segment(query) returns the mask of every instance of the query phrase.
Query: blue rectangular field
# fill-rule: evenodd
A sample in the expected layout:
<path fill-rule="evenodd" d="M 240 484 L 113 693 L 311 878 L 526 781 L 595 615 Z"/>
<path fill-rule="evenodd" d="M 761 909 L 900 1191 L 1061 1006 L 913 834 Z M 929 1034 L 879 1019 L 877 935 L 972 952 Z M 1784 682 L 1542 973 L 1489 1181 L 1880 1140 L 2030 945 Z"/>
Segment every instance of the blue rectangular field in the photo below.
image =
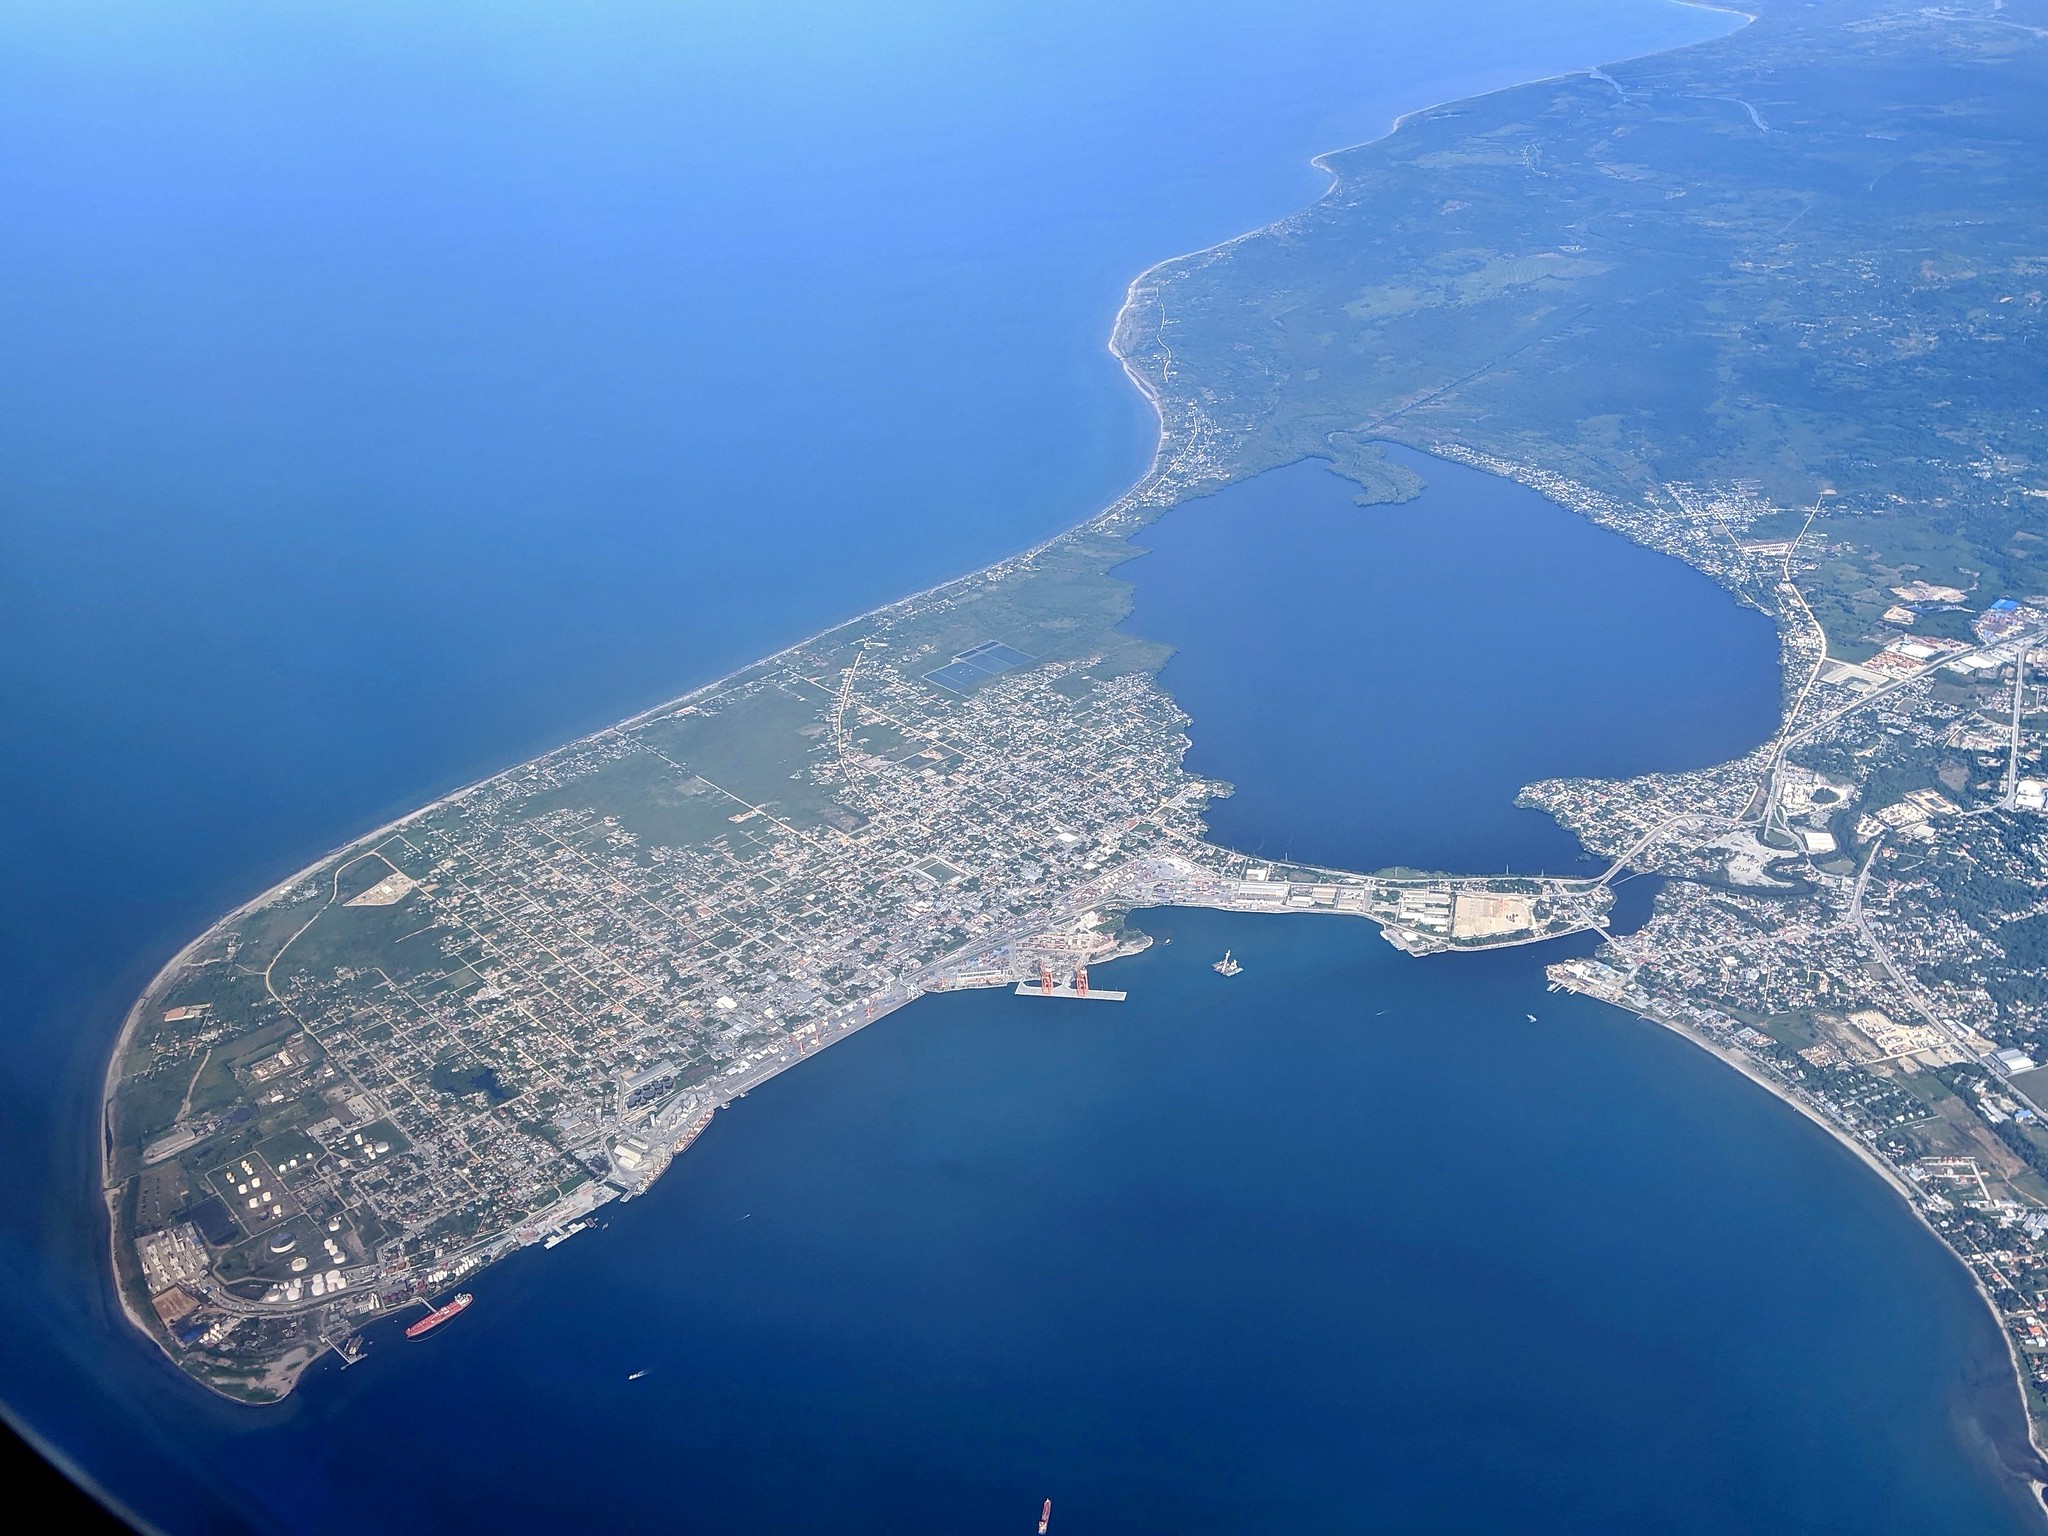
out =
<path fill-rule="evenodd" d="M 966 663 L 956 661 L 925 675 L 927 680 L 955 692 L 966 693 L 977 684 L 992 675 Z"/>
<path fill-rule="evenodd" d="M 1034 660 L 1030 654 L 997 642 L 984 642 L 960 653 L 946 666 L 926 674 L 926 679 L 955 692 L 967 692 L 977 683 Z"/>
<path fill-rule="evenodd" d="M 978 666 L 993 670 L 1007 670 L 1030 663 L 1034 657 L 1015 648 L 998 642 L 987 642 L 960 654 L 959 660 L 969 661 Z"/>

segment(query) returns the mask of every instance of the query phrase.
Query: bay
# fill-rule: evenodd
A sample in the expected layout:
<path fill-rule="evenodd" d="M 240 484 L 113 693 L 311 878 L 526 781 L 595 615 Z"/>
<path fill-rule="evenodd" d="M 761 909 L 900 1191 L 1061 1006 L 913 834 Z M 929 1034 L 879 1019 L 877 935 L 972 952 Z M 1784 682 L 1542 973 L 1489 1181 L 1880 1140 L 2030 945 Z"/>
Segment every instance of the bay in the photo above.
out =
<path fill-rule="evenodd" d="M 671 1176 L 596 1232 L 485 1274 L 464 1323 L 416 1346 L 383 1337 L 364 1360 L 224 1447 L 242 1485 L 310 1530 L 538 1529 L 671 1518 L 705 1531 L 1024 1531 L 1049 1495 L 1062 1532 L 1400 1531 L 1985 1533 L 2034 1529 L 1991 1444 L 2019 1415 L 2001 1340 L 1958 1266 L 1842 1148 L 1690 1045 L 1592 1002 L 1543 994 L 1538 957 L 1519 952 L 1418 963 L 1346 920 L 1160 912 L 1139 919 L 1168 942 L 1116 967 L 1121 1007 L 970 994 L 928 998 L 754 1093 L 723 1115 Z M 1228 982 L 1207 965 L 1228 944 L 1248 968 Z"/>

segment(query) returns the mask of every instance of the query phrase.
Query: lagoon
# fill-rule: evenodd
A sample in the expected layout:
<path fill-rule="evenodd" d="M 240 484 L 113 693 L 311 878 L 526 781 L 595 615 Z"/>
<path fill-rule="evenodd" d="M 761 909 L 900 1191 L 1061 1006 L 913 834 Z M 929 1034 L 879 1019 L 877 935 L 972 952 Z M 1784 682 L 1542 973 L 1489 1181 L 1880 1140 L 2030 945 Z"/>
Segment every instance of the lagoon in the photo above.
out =
<path fill-rule="evenodd" d="M 1551 776 L 1617 777 L 1703 768 L 1742 755 L 1775 732 L 1781 707 L 1775 627 L 1698 571 L 1600 528 L 1524 486 L 1461 464 L 1389 445 L 1387 458 L 1422 477 L 1426 488 L 1411 502 L 1359 507 L 1355 487 L 1315 459 L 1267 473 L 1179 507 L 1138 539 L 1149 552 L 1121 572 L 1138 584 L 1129 627 L 1177 647 L 1161 678 L 1192 718 L 1189 770 L 1238 785 L 1209 817 L 1216 840 L 1249 853 L 1363 870 L 1400 866 L 1455 872 L 1599 870 L 1574 839 L 1543 813 L 1513 805 L 1521 787 Z"/>

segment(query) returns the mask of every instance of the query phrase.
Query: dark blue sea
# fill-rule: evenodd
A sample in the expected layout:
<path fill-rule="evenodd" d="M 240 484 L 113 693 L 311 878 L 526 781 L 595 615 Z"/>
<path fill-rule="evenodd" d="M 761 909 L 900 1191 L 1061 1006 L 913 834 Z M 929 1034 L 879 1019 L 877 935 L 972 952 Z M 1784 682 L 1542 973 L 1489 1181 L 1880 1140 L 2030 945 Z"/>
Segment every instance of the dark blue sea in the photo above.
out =
<path fill-rule="evenodd" d="M 1102 346 L 1125 283 L 1146 264 L 1282 215 L 1320 190 L 1310 153 L 1376 135 L 1402 109 L 1726 30 L 1728 15 L 1644 0 L 924 5 L 73 1 L 0 15 L 0 1096 L 0 1399 L 133 1509 L 173 1531 L 1025 1531 L 1048 1495 L 1059 1531 L 1989 1532 L 2025 1529 L 1993 1455 L 2019 1414 L 1997 1334 L 1952 1261 L 1833 1144 L 1679 1040 L 1540 989 L 1540 953 L 1418 964 L 1355 924 L 1151 913 L 1161 945 L 1120 967 L 1131 1003 L 1089 1011 L 984 995 L 926 999 L 751 1095 L 607 1228 L 487 1273 L 461 1325 L 316 1376 L 282 1409 L 236 1410 L 193 1389 L 123 1325 L 107 1291 L 93 1132 L 105 1051 L 135 990 L 212 916 L 382 818 L 872 605 L 1026 545 L 1110 499 L 1144 467 L 1152 424 Z M 1698 576 L 1444 465 L 1412 507 L 1357 509 L 1305 466 L 1176 511 L 1147 533 L 1134 623 L 1183 647 L 1166 679 L 1195 715 L 1193 766 L 1238 782 L 1217 836 L 1330 861 L 1562 868 L 1575 848 L 1509 798 L 1539 774 L 1690 765 L 1754 740 L 1776 690 L 1766 631 Z M 1224 656 L 1202 629 L 1232 598 L 1207 570 L 1246 556 L 1239 595 L 1294 607 Z M 1642 679 L 1675 668 L 1695 719 L 1646 716 Z M 1400 690 L 1403 633 L 1426 634 L 1444 687 Z M 1249 969 L 1226 984 L 1206 964 L 1229 944 Z M 1595 648 L 1522 644 L 1560 625 Z M 1469 528 L 1515 541 L 1475 562 Z"/>

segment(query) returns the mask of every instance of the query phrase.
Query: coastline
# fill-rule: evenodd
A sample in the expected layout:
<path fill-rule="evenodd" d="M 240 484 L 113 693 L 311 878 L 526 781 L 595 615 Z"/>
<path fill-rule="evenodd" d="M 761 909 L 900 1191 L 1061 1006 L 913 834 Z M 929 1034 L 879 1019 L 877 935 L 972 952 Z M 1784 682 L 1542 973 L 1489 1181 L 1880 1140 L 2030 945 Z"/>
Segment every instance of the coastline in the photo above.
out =
<path fill-rule="evenodd" d="M 837 620 L 760 657 L 624 718 L 564 742 L 536 756 L 498 768 L 332 846 L 284 878 L 216 918 L 162 963 L 135 997 L 114 1038 L 100 1082 L 100 1189 L 111 1200 L 111 1110 L 121 1064 L 145 1009 L 186 962 L 218 932 L 275 901 L 330 861 L 370 845 L 446 806 L 455 805 L 531 762 L 543 762 L 558 753 L 641 723 L 693 701 L 841 631 L 975 580 L 1030 559 L 1063 541 L 1147 505 L 1147 495 L 1168 480 L 1166 460 L 1171 440 L 1163 396 L 1136 366 L 1122 343 L 1124 327 L 1139 305 L 1139 292 L 1158 270 L 1227 250 L 1281 228 L 1326 200 L 1342 181 L 1326 161 L 1393 136 L 1410 120 L 1465 100 L 1475 100 L 1553 80 L 1564 80 L 1604 66 L 1594 65 L 1539 76 L 1469 96 L 1454 96 L 1399 114 L 1383 133 L 1310 156 L 1308 163 L 1329 176 L 1329 184 L 1304 206 L 1216 243 L 1159 259 L 1130 280 L 1110 325 L 1106 349 L 1152 411 L 1156 429 L 1151 457 L 1137 479 L 1104 506 L 1033 544 L 895 599 Z M 118 1258 L 109 1244 L 109 1265 L 124 1312 L 141 1327 L 121 1282 Z M 1704 10 L 1727 10 L 1700 0 L 1672 0 Z M 1633 57 L 1658 57 L 1656 52 Z M 1679 43 L 1678 47 L 1694 47 L 1694 43 Z"/>
<path fill-rule="evenodd" d="M 112 1106 L 122 1063 L 145 1013 L 191 957 L 230 925 L 274 902 L 330 862 L 365 848 L 435 812 L 472 796 L 527 765 L 633 727 L 714 692 L 840 631 L 1026 563 L 1057 544 L 1111 524 L 1130 513 L 1150 508 L 1148 521 L 1172 504 L 1151 497 L 1176 479 L 1170 454 L 1181 445 L 1167 416 L 1168 400 L 1134 363 L 1125 343 L 1127 326 L 1142 309 L 1149 280 L 1174 265 L 1211 256 L 1286 227 L 1327 200 L 1343 183 L 1328 161 L 1392 137 L 1411 121 L 1449 106 L 1572 77 L 1606 67 L 1599 62 L 1532 77 L 1465 96 L 1449 98 L 1398 114 L 1383 133 L 1309 156 L 1308 163 L 1328 175 L 1330 183 L 1312 199 L 1284 215 L 1215 243 L 1153 262 L 1130 281 L 1111 325 L 1106 347 L 1155 414 L 1155 442 L 1146 467 L 1131 485 L 1097 510 L 1024 549 L 857 614 L 841 618 L 770 653 L 536 756 L 503 766 L 335 845 L 291 874 L 212 921 L 157 969 L 128 1010 L 106 1058 L 99 1121 L 101 1193 L 107 1212 L 107 1271 L 124 1315 L 154 1343 L 159 1343 L 123 1284 L 118 1246 L 120 1185 L 114 1184 Z M 1698 44 L 1689 42 L 1631 58 L 1649 58 Z M 1674 0 L 1700 9 L 1728 10 L 1699 0 Z M 1171 486 L 1179 496 L 1194 487 Z"/>
<path fill-rule="evenodd" d="M 109 1051 L 103 1082 L 100 1120 L 102 1193 L 108 1212 L 108 1270 L 123 1312 L 138 1330 L 156 1340 L 123 1284 L 118 1246 L 120 1186 L 113 1184 L 112 1106 L 120 1068 L 148 1008 L 196 953 L 238 920 L 273 903 L 322 867 L 477 793 L 533 761 L 543 761 L 570 746 L 595 741 L 682 706 L 843 630 L 1031 560 L 1056 544 L 1139 512 L 1147 522 L 1172 503 L 1147 499 L 1162 490 L 1186 491 L 1177 484 L 1172 455 L 1183 443 L 1168 421 L 1172 401 L 1133 363 L 1126 328 L 1140 322 L 1152 295 L 1145 291 L 1159 274 L 1177 265 L 1217 254 L 1286 226 L 1335 194 L 1344 182 L 1331 160 L 1390 138 L 1410 121 L 1449 106 L 1498 93 L 1489 90 L 1400 113 L 1384 134 L 1311 156 L 1309 163 L 1329 176 L 1329 184 L 1311 202 L 1278 219 L 1218 243 L 1154 262 L 1128 284 L 1111 328 L 1107 348 L 1154 413 L 1157 431 L 1150 461 L 1133 484 L 1097 511 L 1021 551 L 826 626 L 782 648 L 549 751 L 491 772 L 336 845 L 284 879 L 214 920 L 159 967 L 129 1009 Z M 1895 1172 L 1841 1128 L 1742 1060 L 1676 1024 L 1648 1014 L 1639 1014 L 1702 1047 L 1825 1130 L 1883 1178 L 1929 1233 L 1941 1237 L 1915 1205 L 1910 1188 Z M 1989 1311 L 2012 1360 L 2030 1445 L 2046 1458 L 2048 1449 L 2025 1406 L 2023 1365 L 1982 1280 L 1962 1265 Z M 789 1061 L 773 1063 L 733 1095 L 743 1094 L 834 1042 L 843 1034 Z M 1676 0 L 1681 4 L 1738 16 L 1748 24 L 1755 16 L 1703 0 Z M 1507 91 L 1588 72 L 1577 68 L 1498 88 Z M 670 1153 L 678 1156 L 703 1129 L 696 1124 Z M 914 993 L 875 1011 L 882 1018 L 920 994 Z"/>
<path fill-rule="evenodd" d="M 1731 37 L 1758 20 L 1755 14 L 1711 0 L 1669 0 L 1676 6 L 1738 17 L 1740 25 L 1718 38 L 1701 39 L 1619 59 L 1606 59 L 1462 96 L 1447 98 L 1397 114 L 1383 133 L 1312 154 L 1306 163 L 1330 179 L 1323 190 L 1300 207 L 1269 222 L 1214 243 L 1154 261 L 1131 281 L 1111 326 L 1109 349 L 1157 413 L 1162 403 L 1155 387 L 1134 369 L 1119 342 L 1139 291 L 1154 275 L 1171 266 L 1225 252 L 1238 245 L 1284 229 L 1329 199 L 1342 185 L 1343 177 L 1330 161 L 1390 139 L 1412 121 L 1445 108 L 1482 100 L 1510 91 L 1602 72 L 1611 64 L 1628 64 Z M 1136 495 L 1156 470 L 1164 443 L 1154 453 L 1152 469 L 1125 496 Z M 1075 527 L 1085 526 L 1115 511 L 1116 503 Z"/>
<path fill-rule="evenodd" d="M 2024 1362 L 1989 1289 L 1926 1217 L 1915 1198 L 1916 1190 L 1892 1168 L 1843 1127 L 1742 1056 L 1675 1021 L 1604 998 L 1590 998 L 1614 1011 L 1663 1028 L 1732 1070 L 1825 1132 L 1879 1178 L 1905 1206 L 1916 1221 L 1962 1269 L 2003 1343 L 2021 1396 L 2021 1415 L 2030 1448 L 2042 1462 L 2041 1477 L 2029 1479 L 2042 1515 L 2048 1518 L 2048 1444 L 2025 1405 Z"/>
<path fill-rule="evenodd" d="M 839 619 L 775 651 L 539 755 L 495 770 L 333 846 L 275 884 L 213 920 L 158 968 L 128 1011 L 110 1052 L 103 1080 L 101 1127 L 104 1175 L 108 1108 L 119 1064 L 146 1003 L 191 955 L 224 927 L 277 899 L 326 863 L 482 790 L 528 762 L 542 761 L 571 746 L 596 740 L 687 704 L 844 629 L 1033 558 L 1055 544 L 1146 504 L 1143 497 L 1167 478 L 1165 462 L 1170 442 L 1163 397 L 1121 344 L 1126 324 L 1138 307 L 1140 290 L 1155 273 L 1175 264 L 1214 254 L 1282 228 L 1323 202 L 1341 185 L 1342 176 L 1327 163 L 1330 159 L 1386 140 L 1415 118 L 1455 104 L 1589 72 L 1617 59 L 1532 78 L 1465 97 L 1450 98 L 1398 114 L 1384 133 L 1310 156 L 1308 163 L 1330 177 L 1329 185 L 1309 202 L 1283 216 L 1219 242 L 1155 261 L 1131 280 L 1112 322 L 1105 346 L 1154 414 L 1157 430 L 1148 465 L 1131 485 L 1096 511 L 1028 547 L 863 612 Z M 1677 5 L 1735 15 L 1748 24 L 1756 19 L 1752 14 L 1706 0 L 1670 0 Z M 1650 58 L 1698 44 L 1685 43 L 1630 58 Z"/>

